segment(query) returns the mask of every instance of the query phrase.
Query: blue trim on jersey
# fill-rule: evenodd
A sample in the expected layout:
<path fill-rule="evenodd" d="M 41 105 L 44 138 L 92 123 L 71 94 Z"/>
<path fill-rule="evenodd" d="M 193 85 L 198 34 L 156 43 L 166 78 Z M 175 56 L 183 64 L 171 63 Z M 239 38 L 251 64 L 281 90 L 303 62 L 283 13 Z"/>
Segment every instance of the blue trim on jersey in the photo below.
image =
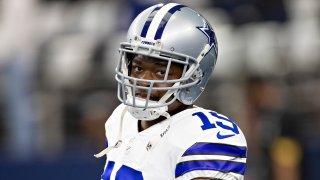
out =
<path fill-rule="evenodd" d="M 107 149 L 108 147 L 108 139 L 106 137 L 106 140 L 105 145 Z"/>
<path fill-rule="evenodd" d="M 143 177 L 142 172 L 136 170 L 132 168 L 125 165 L 122 165 L 120 169 L 116 172 L 115 179 L 118 180 L 143 180 Z M 108 161 L 107 166 L 101 177 L 102 180 L 110 180 L 110 177 L 112 172 L 114 168 L 115 162 L 113 161 Z"/>
<path fill-rule="evenodd" d="M 116 162 L 110 161 L 109 161 L 106 168 L 101 177 L 102 180 L 110 180 L 110 177 L 114 167 L 115 163 Z"/>
<path fill-rule="evenodd" d="M 236 157 L 246 157 L 247 152 L 247 148 L 246 147 L 242 147 L 224 144 L 212 143 L 196 143 L 186 150 L 182 156 L 193 155 L 224 155 Z"/>
<path fill-rule="evenodd" d="M 146 37 L 146 35 L 149 29 L 150 25 L 152 21 L 155 16 L 156 13 L 155 12 L 159 10 L 161 7 L 156 7 L 149 15 L 146 22 L 145 23 L 140 36 L 142 37 Z"/>
<path fill-rule="evenodd" d="M 116 175 L 116 180 L 143 180 L 143 177 L 142 172 L 136 170 L 132 168 L 125 165 L 122 165 L 120 169 L 118 171 Z"/>
<path fill-rule="evenodd" d="M 246 166 L 244 163 L 232 162 L 226 161 L 208 160 L 205 160 L 201 161 L 188 161 L 180 163 L 176 166 L 175 175 L 176 178 L 188 172 L 196 170 L 211 170 L 225 172 L 231 172 L 244 175 L 243 174 L 245 173 Z"/>
<path fill-rule="evenodd" d="M 178 5 L 173 7 L 165 14 L 165 15 L 163 19 L 161 21 L 157 30 L 154 38 L 155 40 L 160 39 L 161 39 L 162 35 L 166 25 L 167 25 L 167 23 L 173 14 L 177 11 L 184 7 L 187 7 L 183 5 Z"/>

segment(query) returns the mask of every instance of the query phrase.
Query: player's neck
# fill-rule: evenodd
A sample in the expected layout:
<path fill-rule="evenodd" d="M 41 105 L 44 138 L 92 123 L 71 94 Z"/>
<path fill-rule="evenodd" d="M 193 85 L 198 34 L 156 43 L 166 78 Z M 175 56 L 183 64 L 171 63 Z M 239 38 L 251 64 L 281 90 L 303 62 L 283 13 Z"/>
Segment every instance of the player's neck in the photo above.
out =
<path fill-rule="evenodd" d="M 158 118 L 158 119 L 150 121 L 146 121 L 140 120 L 138 122 L 138 131 L 140 132 L 160 122 L 164 120 L 166 118 Z"/>
<path fill-rule="evenodd" d="M 166 119 L 166 117 L 162 116 L 158 117 L 160 118 L 151 121 L 147 121 L 139 120 L 138 123 L 138 131 L 140 132 L 160 122 Z M 180 104 L 170 111 L 170 106 L 169 108 L 169 112 L 170 116 L 172 116 L 180 112 L 193 107 L 193 105 L 188 105 Z"/>

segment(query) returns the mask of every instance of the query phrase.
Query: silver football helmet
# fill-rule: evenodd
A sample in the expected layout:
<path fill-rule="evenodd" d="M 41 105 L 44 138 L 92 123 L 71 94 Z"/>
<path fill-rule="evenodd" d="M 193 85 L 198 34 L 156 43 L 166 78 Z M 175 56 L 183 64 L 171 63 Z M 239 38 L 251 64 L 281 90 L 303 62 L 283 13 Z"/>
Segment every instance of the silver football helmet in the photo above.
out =
<path fill-rule="evenodd" d="M 208 21 L 197 12 L 189 7 L 175 3 L 160 4 L 150 7 L 139 14 L 132 23 L 127 34 L 127 41 L 120 44 L 120 60 L 116 70 L 116 79 L 118 83 L 118 97 L 121 102 L 127 105 L 130 113 L 135 117 L 141 120 L 153 120 L 165 115 L 169 105 L 178 99 L 182 103 L 188 105 L 193 104 L 203 91 L 213 70 L 216 63 L 218 52 L 218 47 L 214 31 Z M 150 80 L 135 78 L 130 76 L 128 69 L 130 63 L 129 54 L 139 54 L 159 59 L 163 61 L 167 61 L 167 71 L 163 80 Z M 182 64 L 183 70 L 181 78 L 177 79 L 168 79 L 168 72 L 172 63 Z M 158 101 L 154 101 L 150 100 L 150 95 L 153 90 L 158 91 L 166 91 L 165 95 Z M 144 99 L 136 97 L 136 93 L 139 89 L 147 92 L 147 97 Z M 170 87 L 158 87 L 157 84 L 168 83 L 174 84 Z M 148 84 L 148 86 L 138 84 Z"/>

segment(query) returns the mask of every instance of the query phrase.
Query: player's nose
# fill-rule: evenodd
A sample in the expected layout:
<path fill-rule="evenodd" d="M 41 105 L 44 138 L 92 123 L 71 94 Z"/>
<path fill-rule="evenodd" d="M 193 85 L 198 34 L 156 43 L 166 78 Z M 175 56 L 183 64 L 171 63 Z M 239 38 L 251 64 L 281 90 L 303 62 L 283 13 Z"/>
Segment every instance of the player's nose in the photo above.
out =
<path fill-rule="evenodd" d="M 148 71 L 146 71 L 142 73 L 139 78 L 140 80 L 137 81 L 137 85 L 139 86 L 143 86 L 148 87 L 151 85 L 150 80 L 154 80 L 152 78 L 152 73 Z"/>

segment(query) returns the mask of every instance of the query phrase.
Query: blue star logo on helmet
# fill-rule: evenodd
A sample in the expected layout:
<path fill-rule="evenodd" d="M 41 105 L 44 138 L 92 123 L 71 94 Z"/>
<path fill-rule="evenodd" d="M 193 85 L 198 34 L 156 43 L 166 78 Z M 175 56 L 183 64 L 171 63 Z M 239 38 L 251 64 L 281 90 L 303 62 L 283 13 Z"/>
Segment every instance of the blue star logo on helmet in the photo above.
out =
<path fill-rule="evenodd" d="M 205 34 L 208 39 L 208 43 L 210 46 L 211 49 L 213 46 L 217 55 L 217 45 L 216 47 L 217 42 L 215 36 L 215 34 L 212 28 L 208 23 L 204 21 L 204 25 L 202 26 L 198 26 L 197 29 L 198 29 L 203 33 Z"/>

